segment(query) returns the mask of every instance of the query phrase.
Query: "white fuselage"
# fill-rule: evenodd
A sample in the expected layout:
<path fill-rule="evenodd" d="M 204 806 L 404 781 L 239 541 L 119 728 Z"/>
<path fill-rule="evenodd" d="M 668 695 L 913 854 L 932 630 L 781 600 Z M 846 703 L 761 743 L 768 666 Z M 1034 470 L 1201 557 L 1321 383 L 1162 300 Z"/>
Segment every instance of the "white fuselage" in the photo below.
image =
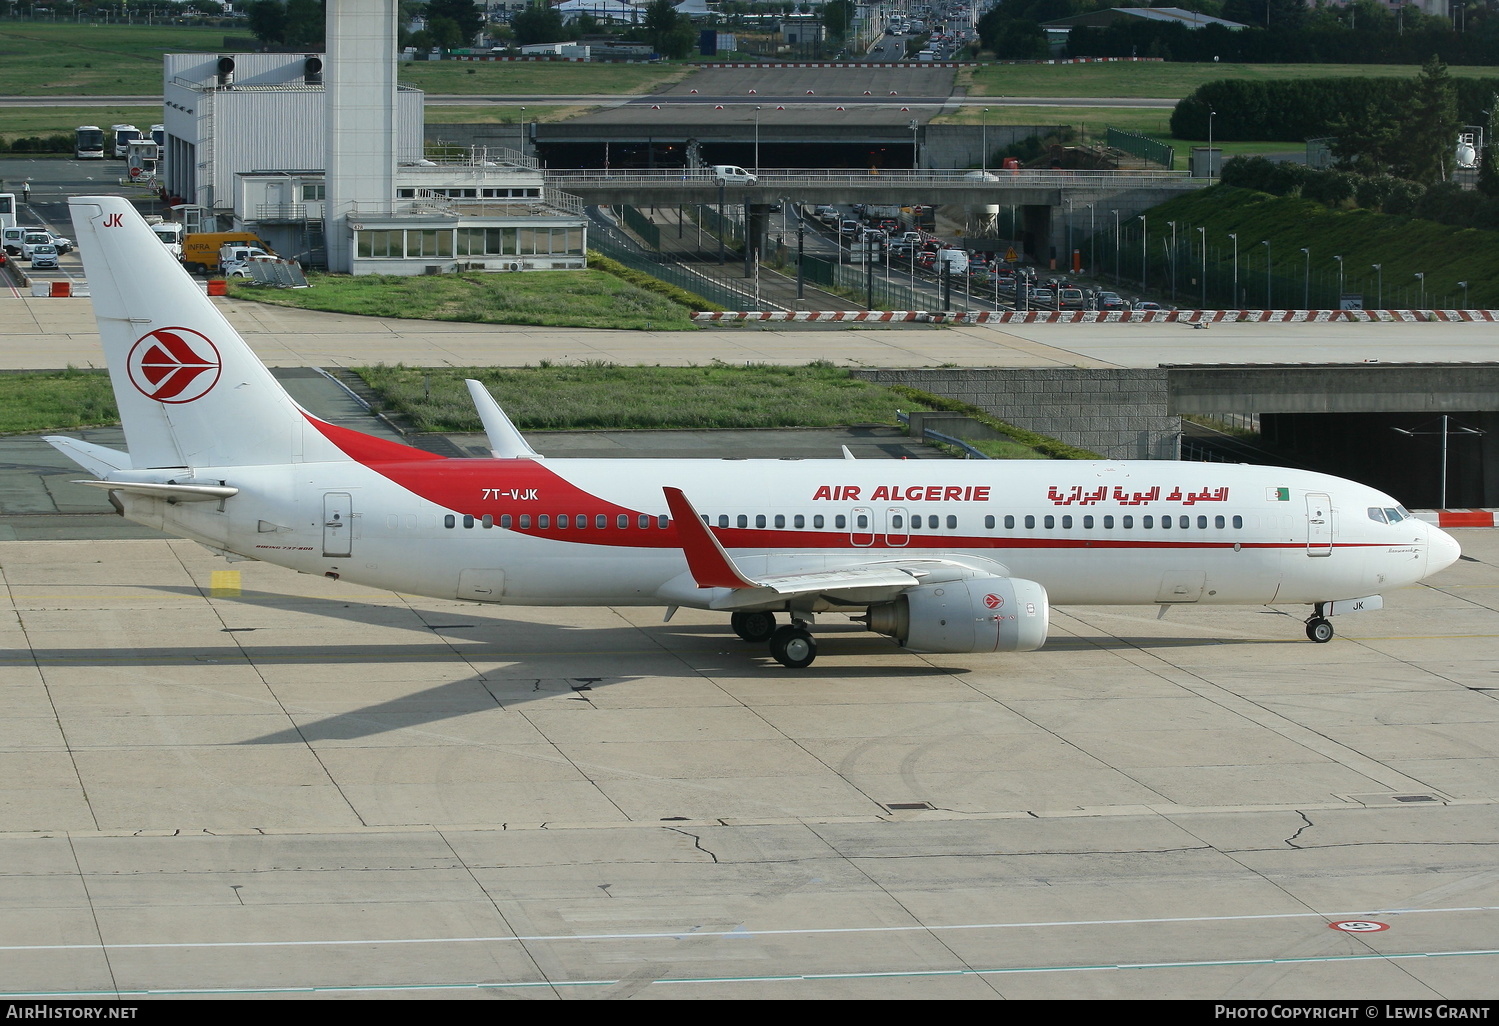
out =
<path fill-rule="evenodd" d="M 302 571 L 427 596 L 525 604 L 698 604 L 680 581 L 688 567 L 663 497 L 662 486 L 680 487 L 742 570 L 749 574 L 790 573 L 911 559 L 947 560 L 984 572 L 1037 581 L 1055 603 L 1308 603 L 1365 595 L 1415 582 L 1428 574 L 1428 556 L 1446 566 L 1457 554 L 1451 538 L 1402 512 L 1392 498 L 1364 485 L 1308 472 L 1234 465 L 1172 462 L 414 459 L 209 469 L 177 481 L 230 484 L 240 492 L 227 502 L 170 504 L 157 498 L 124 496 L 127 516 L 220 549 Z"/>

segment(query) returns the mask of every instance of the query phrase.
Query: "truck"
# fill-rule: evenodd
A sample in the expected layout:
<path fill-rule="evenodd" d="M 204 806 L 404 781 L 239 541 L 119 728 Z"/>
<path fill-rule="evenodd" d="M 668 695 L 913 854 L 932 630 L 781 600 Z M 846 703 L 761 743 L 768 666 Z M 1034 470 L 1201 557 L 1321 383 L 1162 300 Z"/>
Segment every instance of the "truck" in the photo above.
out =
<path fill-rule="evenodd" d="M 155 223 L 151 223 L 151 227 L 153 232 L 173 256 L 181 260 L 183 251 L 182 245 L 183 231 L 183 225 L 177 222 L 159 220 Z"/>
<path fill-rule="evenodd" d="M 190 273 L 209 273 L 219 270 L 221 261 L 221 249 L 227 245 L 241 245 L 259 249 L 269 254 L 274 254 L 274 249 L 260 239 L 256 233 L 247 231 L 231 232 L 200 232 L 183 235 L 181 240 L 182 250 L 182 262 Z"/>
<path fill-rule="evenodd" d="M 866 224 L 875 225 L 884 220 L 899 220 L 902 212 L 901 207 L 897 204 L 870 204 L 865 206 L 862 213 Z"/>

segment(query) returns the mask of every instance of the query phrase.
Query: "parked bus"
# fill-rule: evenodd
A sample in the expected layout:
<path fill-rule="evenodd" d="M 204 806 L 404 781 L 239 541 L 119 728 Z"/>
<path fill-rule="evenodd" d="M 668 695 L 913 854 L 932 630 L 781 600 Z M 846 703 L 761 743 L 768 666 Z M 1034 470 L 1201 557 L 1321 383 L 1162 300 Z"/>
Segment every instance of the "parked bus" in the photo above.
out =
<path fill-rule="evenodd" d="M 18 214 L 15 193 L 0 193 L 0 229 L 17 227 L 17 218 Z"/>
<path fill-rule="evenodd" d="M 77 127 L 75 134 L 75 159 L 105 159 L 104 131 L 97 126 L 86 125 Z"/>
<path fill-rule="evenodd" d="M 113 138 L 113 155 L 115 159 L 126 159 L 128 143 L 141 137 L 141 132 L 136 126 L 125 124 L 117 124 L 112 126 Z"/>
<path fill-rule="evenodd" d="M 163 124 L 153 124 L 150 129 L 150 138 L 160 147 L 164 147 L 165 143 L 165 129 Z"/>

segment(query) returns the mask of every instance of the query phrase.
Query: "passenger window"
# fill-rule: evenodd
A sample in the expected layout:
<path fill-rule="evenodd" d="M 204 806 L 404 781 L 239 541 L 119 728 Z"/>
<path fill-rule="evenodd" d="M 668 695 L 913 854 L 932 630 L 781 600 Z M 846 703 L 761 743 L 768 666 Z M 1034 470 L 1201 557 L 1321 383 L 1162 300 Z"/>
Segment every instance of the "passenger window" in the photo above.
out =
<path fill-rule="evenodd" d="M 819 514 L 813 516 L 813 526 L 815 529 L 819 529 L 823 528 L 825 523 L 824 516 Z"/>
<path fill-rule="evenodd" d="M 570 524 L 570 520 L 569 515 L 563 514 L 559 514 L 557 517 L 557 527 L 560 529 L 567 529 Z"/>
<path fill-rule="evenodd" d="M 588 516 L 585 514 L 578 514 L 576 517 L 576 525 L 578 529 L 586 529 L 588 526 Z"/>
<path fill-rule="evenodd" d="M 861 513 L 856 516 L 856 524 L 859 529 L 867 529 L 869 525 L 868 514 Z"/>
<path fill-rule="evenodd" d="M 450 529 L 456 527 L 456 517 L 452 513 L 444 516 L 444 527 Z"/>
<path fill-rule="evenodd" d="M 1113 515 L 1105 515 L 1102 521 L 1102 525 L 1105 530 L 1112 530 L 1114 527 L 1114 519 Z"/>
<path fill-rule="evenodd" d="M 736 526 L 740 528 L 748 528 L 748 518 L 746 514 L 739 514 L 736 519 Z"/>
<path fill-rule="evenodd" d="M 898 514 L 894 514 L 891 518 L 891 525 L 893 529 L 902 529 L 904 521 L 902 516 Z"/>
<path fill-rule="evenodd" d="M 637 524 L 638 528 L 643 530 L 649 528 L 651 523 L 651 517 L 647 514 L 639 514 L 637 520 Z"/>
<path fill-rule="evenodd" d="M 846 529 L 846 516 L 841 514 L 835 516 L 835 529 Z"/>
<path fill-rule="evenodd" d="M 1046 515 L 1043 520 L 1043 526 L 1049 530 L 1054 528 L 1055 524 L 1055 517 L 1052 515 Z"/>
<path fill-rule="evenodd" d="M 1186 515 L 1180 515 L 1178 519 L 1178 526 L 1182 529 L 1188 529 L 1190 526 L 1190 517 Z"/>
<path fill-rule="evenodd" d="M 1070 515 L 1063 515 L 1061 522 L 1062 527 L 1065 531 L 1071 529 L 1073 525 L 1073 517 Z"/>
<path fill-rule="evenodd" d="M 1170 529 L 1172 526 L 1172 519 L 1170 515 L 1161 516 L 1161 529 Z"/>
<path fill-rule="evenodd" d="M 1026 529 L 1034 529 L 1036 522 L 1034 515 L 1026 515 L 1024 521 L 1024 525 Z"/>
<path fill-rule="evenodd" d="M 958 523 L 956 515 L 949 515 L 946 517 L 948 530 L 957 529 Z"/>
<path fill-rule="evenodd" d="M 596 514 L 594 520 L 595 527 L 601 530 L 607 528 L 607 516 L 604 514 Z"/>
<path fill-rule="evenodd" d="M 1015 528 L 1015 519 L 1014 515 L 1006 515 L 1004 519 L 1004 528 L 1008 530 Z"/>
<path fill-rule="evenodd" d="M 1235 515 L 1232 522 L 1235 529 L 1241 529 L 1243 526 L 1243 517 L 1239 515 Z"/>
<path fill-rule="evenodd" d="M 1226 521 L 1223 515 L 1219 515 L 1215 517 L 1214 524 L 1215 528 L 1220 529 L 1224 529 Z"/>
<path fill-rule="evenodd" d="M 502 514 L 500 520 L 500 525 L 502 529 L 510 529 L 512 526 L 512 516 L 509 514 Z M 450 523 L 448 526 L 452 526 Z"/>
<path fill-rule="evenodd" d="M 986 529 L 994 529 L 996 525 L 996 518 L 992 515 L 986 515 L 984 519 L 984 525 Z"/>
<path fill-rule="evenodd" d="M 797 529 L 805 528 L 805 519 L 804 515 L 798 514 L 794 516 L 793 526 Z"/>
<path fill-rule="evenodd" d="M 774 518 L 774 527 L 779 528 L 785 528 L 785 516 L 781 514 L 777 514 Z"/>
<path fill-rule="evenodd" d="M 1153 516 L 1147 515 L 1141 518 L 1141 524 L 1144 529 L 1149 529 L 1153 528 L 1154 524 Z"/>
<path fill-rule="evenodd" d="M 618 514 L 616 518 L 616 525 L 618 529 L 623 530 L 629 528 L 629 518 L 627 514 Z"/>
<path fill-rule="evenodd" d="M 464 515 L 463 520 L 463 524 L 464 528 L 469 529 L 473 528 L 475 524 L 475 518 L 471 515 Z"/>
<path fill-rule="evenodd" d="M 665 529 L 669 526 L 670 519 L 667 515 L 663 514 L 657 516 L 657 525 L 658 529 Z"/>
<path fill-rule="evenodd" d="M 729 528 L 729 518 L 727 514 L 720 514 L 718 518 L 718 526 L 721 528 Z"/>
<path fill-rule="evenodd" d="M 539 529 L 548 529 L 550 526 L 550 515 L 539 515 L 537 519 L 537 524 Z"/>
<path fill-rule="evenodd" d="M 766 516 L 763 514 L 757 514 L 755 518 L 755 526 L 758 528 L 764 528 L 766 525 Z"/>
<path fill-rule="evenodd" d="M 1092 530 L 1094 527 L 1094 517 L 1091 515 L 1084 515 L 1082 525 L 1085 530 Z"/>
<path fill-rule="evenodd" d="M 1197 527 L 1200 529 L 1206 529 L 1208 524 L 1207 517 L 1204 515 L 1198 517 Z"/>
<path fill-rule="evenodd" d="M 531 519 L 530 515 L 520 515 L 518 525 L 520 529 L 529 529 L 531 525 Z"/>
<path fill-rule="evenodd" d="M 1133 529 L 1134 525 L 1134 517 L 1131 515 L 1126 515 L 1122 517 L 1122 528 L 1127 530 L 1129 529 Z"/>
<path fill-rule="evenodd" d="M 481 521 L 482 527 L 486 529 L 491 529 L 494 525 L 494 517 L 490 514 L 486 514 L 482 516 Z"/>

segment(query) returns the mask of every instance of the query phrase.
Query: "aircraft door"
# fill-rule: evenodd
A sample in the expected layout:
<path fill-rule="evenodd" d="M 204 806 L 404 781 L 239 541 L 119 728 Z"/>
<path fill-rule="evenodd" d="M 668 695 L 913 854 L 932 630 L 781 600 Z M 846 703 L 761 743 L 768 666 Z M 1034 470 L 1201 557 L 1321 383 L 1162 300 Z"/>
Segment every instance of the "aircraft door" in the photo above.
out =
<path fill-rule="evenodd" d="M 324 495 L 323 556 L 341 558 L 351 556 L 354 525 L 351 494 L 344 492 L 329 492 Z"/>
<path fill-rule="evenodd" d="M 865 547 L 872 546 L 874 542 L 874 530 L 872 509 L 864 507 L 856 507 L 851 510 L 850 525 L 850 542 L 855 546 Z"/>
<path fill-rule="evenodd" d="M 1306 496 L 1307 528 L 1307 555 L 1312 557 L 1329 556 L 1332 550 L 1332 521 L 1330 497 L 1327 493 L 1310 492 Z"/>
<path fill-rule="evenodd" d="M 909 520 L 906 508 L 893 507 L 886 510 L 886 540 L 888 545 L 894 547 L 907 546 L 909 539 Z"/>

